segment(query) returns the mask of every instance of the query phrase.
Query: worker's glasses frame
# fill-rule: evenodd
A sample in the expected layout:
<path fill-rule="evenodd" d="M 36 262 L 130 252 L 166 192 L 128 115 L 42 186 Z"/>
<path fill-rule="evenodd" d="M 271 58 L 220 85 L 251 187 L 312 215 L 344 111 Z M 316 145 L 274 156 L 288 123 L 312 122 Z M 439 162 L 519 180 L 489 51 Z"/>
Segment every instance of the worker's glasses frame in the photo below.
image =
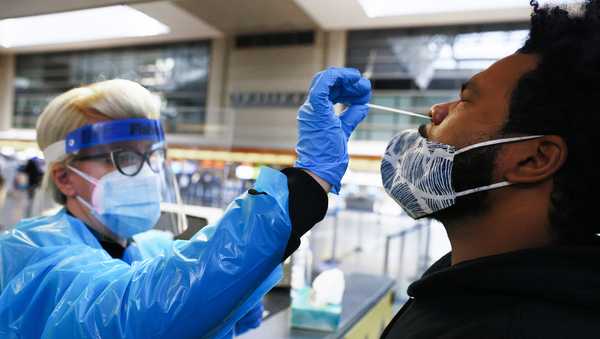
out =
<path fill-rule="evenodd" d="M 134 176 L 138 174 L 143 167 L 144 163 L 147 163 L 152 171 L 156 173 L 160 172 L 166 158 L 166 148 L 162 147 L 150 149 L 142 153 L 138 151 L 130 149 L 118 149 L 108 152 L 96 154 L 75 156 L 73 160 L 75 161 L 98 160 L 104 160 L 108 162 L 110 160 L 120 173 L 127 176 Z"/>

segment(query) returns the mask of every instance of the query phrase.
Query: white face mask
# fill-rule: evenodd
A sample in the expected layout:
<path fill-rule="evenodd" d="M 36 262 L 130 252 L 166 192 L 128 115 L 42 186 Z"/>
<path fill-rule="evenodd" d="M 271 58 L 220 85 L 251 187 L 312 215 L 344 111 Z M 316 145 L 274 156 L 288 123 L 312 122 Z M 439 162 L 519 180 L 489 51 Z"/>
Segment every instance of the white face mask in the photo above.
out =
<path fill-rule="evenodd" d="M 383 185 L 386 191 L 412 218 L 417 219 L 431 214 L 454 205 L 457 197 L 507 186 L 513 185 L 506 181 L 486 186 L 479 187 L 459 192 L 455 192 L 452 185 L 452 173 L 454 157 L 458 154 L 477 148 L 493 145 L 537 138 L 542 136 L 532 136 L 498 139 L 479 143 L 457 150 L 453 146 L 424 139 L 417 130 L 406 130 L 394 137 L 389 143 L 381 163 L 381 173 Z"/>
<path fill-rule="evenodd" d="M 119 237 L 126 239 L 134 235 L 151 229 L 156 223 L 160 217 L 161 187 L 159 175 L 152 171 L 148 165 L 144 165 L 138 174 L 134 176 L 126 176 L 115 170 L 97 179 L 71 166 L 69 168 L 94 186 L 90 204 L 78 195 L 78 200 L 91 211 L 95 218 Z"/>

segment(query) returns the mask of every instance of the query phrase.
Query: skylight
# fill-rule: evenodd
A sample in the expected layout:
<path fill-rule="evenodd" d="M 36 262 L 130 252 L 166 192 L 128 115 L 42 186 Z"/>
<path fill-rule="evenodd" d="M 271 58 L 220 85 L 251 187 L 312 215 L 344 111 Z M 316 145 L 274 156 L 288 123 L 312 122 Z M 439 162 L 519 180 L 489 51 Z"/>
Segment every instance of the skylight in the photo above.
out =
<path fill-rule="evenodd" d="M 150 36 L 169 33 L 169 27 L 155 19 L 131 7 L 122 5 L 50 14 L 0 20 L 0 46 L 7 48 L 80 42 L 118 38 Z"/>
<path fill-rule="evenodd" d="M 418 1 L 410 0 L 358 0 L 367 15 L 372 18 L 378 17 L 442 13 L 467 11 L 478 10 L 491 10 L 522 7 L 529 5 L 529 1 L 523 0 L 501 0 L 493 1 L 471 0 L 454 0 L 450 1 L 430 0 L 422 0 Z M 570 4 L 583 2 L 583 0 L 539 0 L 540 5 L 551 4 Z"/>

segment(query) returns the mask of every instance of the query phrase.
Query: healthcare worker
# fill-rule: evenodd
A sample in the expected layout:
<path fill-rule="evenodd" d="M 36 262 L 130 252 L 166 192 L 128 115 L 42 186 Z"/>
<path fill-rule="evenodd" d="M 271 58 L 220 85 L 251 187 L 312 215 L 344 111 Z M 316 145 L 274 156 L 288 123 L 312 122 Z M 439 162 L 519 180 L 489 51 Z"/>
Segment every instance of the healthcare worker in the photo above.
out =
<path fill-rule="evenodd" d="M 223 338 L 256 326 L 261 316 L 260 298 L 276 284 L 281 275 L 281 262 L 299 246 L 301 236 L 324 217 L 327 207 L 326 191 L 339 192 L 341 179 L 348 165 L 347 141 L 354 128 L 367 115 L 371 84 L 353 69 L 331 68 L 314 76 L 306 103 L 298 111 L 298 159 L 294 167 L 278 171 L 263 167 L 254 187 L 230 204 L 220 221 L 201 230 L 189 240 L 170 240 L 154 228 L 160 216 L 160 204 L 176 201 L 176 191 L 165 160 L 167 150 L 159 117 L 160 102 L 140 85 L 126 80 L 110 80 L 71 90 L 53 99 L 37 122 L 37 140 L 49 166 L 45 179 L 62 209 L 55 215 L 24 220 L 13 229 L 0 235 L 0 338 L 7 338 Z M 340 102 L 349 106 L 339 117 L 334 114 L 333 105 Z"/>

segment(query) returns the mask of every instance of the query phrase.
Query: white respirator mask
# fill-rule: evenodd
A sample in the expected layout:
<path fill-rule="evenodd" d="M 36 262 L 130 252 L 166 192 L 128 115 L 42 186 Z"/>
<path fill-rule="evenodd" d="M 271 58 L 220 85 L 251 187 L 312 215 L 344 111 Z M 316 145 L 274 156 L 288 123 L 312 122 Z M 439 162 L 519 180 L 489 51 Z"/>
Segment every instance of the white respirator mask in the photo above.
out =
<path fill-rule="evenodd" d="M 454 205 L 457 197 L 508 186 L 513 183 L 504 181 L 455 193 L 452 183 L 452 171 L 455 156 L 473 149 L 499 144 L 533 139 L 542 137 L 541 135 L 507 138 L 492 140 L 471 145 L 458 150 L 453 146 L 428 140 L 422 136 L 415 128 L 400 133 L 391 140 L 386 150 L 381 163 L 381 173 L 383 185 L 386 191 L 404 210 L 411 217 L 415 219 L 424 217 Z"/>

